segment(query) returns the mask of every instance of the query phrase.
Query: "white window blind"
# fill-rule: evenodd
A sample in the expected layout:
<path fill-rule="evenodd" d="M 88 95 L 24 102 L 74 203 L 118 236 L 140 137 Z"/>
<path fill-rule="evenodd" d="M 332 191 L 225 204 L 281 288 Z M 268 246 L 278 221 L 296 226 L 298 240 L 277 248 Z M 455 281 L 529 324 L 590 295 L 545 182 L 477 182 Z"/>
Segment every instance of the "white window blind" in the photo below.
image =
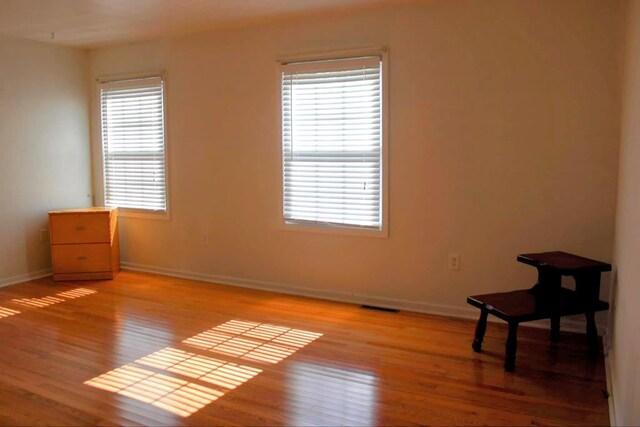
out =
<path fill-rule="evenodd" d="M 101 83 L 100 90 L 104 185 L 104 203 L 108 206 L 156 211 L 166 211 L 166 166 L 164 116 L 164 85 L 161 77 L 148 78 Z"/>
<path fill-rule="evenodd" d="M 377 229 L 382 229 L 382 105 L 382 69 L 380 56 L 338 60 L 294 63 L 283 65 L 282 80 L 283 195 L 284 221 Z"/>

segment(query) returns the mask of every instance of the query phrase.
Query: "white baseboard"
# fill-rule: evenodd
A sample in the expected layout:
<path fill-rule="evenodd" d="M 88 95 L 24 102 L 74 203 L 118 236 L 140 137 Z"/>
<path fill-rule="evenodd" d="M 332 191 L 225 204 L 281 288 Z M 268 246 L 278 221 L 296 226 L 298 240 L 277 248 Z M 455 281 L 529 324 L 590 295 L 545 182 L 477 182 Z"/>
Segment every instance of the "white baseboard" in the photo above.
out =
<path fill-rule="evenodd" d="M 35 271 L 13 276 L 4 278 L 0 278 L 0 287 L 4 287 L 28 281 L 37 279 L 48 276 L 52 275 L 52 270 L 49 268 Z"/>
<path fill-rule="evenodd" d="M 279 283 L 259 280 L 209 274 L 186 271 L 129 262 L 122 262 L 122 267 L 129 270 L 152 273 L 207 282 L 282 293 L 349 303 L 370 305 L 408 311 L 452 317 L 477 320 L 479 311 L 471 307 L 445 305 L 388 298 L 361 294 L 322 290 Z M 570 332 L 585 333 L 585 322 L 571 319 L 562 319 L 562 330 Z M 548 321 L 535 321 L 524 324 L 532 327 L 548 329 L 550 326 Z M 490 316 L 489 321 L 502 322 L 500 319 Z M 604 325 L 598 325 L 599 331 L 605 331 Z"/>
<path fill-rule="evenodd" d="M 609 353 L 605 355 L 604 363 L 605 365 L 605 373 L 607 384 L 607 390 L 609 394 L 608 398 L 609 416 L 611 426 L 617 426 L 617 419 L 615 409 L 614 392 L 613 381 L 613 376 L 611 362 L 611 353 L 609 350 Z"/>

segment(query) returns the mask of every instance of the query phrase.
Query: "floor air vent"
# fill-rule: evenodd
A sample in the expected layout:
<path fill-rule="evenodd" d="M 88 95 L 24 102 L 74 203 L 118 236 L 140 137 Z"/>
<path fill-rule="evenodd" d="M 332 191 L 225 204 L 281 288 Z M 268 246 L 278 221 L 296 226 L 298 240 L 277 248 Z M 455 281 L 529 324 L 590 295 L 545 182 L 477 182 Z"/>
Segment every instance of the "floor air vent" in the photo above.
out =
<path fill-rule="evenodd" d="M 367 305 L 361 305 L 361 308 L 369 310 L 373 310 L 378 311 L 393 313 L 397 313 L 400 311 L 396 309 L 382 307 Z"/>

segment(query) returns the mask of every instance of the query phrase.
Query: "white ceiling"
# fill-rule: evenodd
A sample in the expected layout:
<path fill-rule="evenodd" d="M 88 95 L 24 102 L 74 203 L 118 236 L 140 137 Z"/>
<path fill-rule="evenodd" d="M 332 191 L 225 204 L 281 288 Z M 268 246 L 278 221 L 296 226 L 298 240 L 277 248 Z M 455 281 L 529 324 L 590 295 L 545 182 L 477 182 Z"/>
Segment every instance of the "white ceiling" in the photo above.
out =
<path fill-rule="evenodd" d="M 395 0 L 0 0 L 0 35 L 22 38 L 84 48 L 93 48 L 101 46 L 149 40 L 172 36 L 178 36 L 248 22 L 289 15 L 323 12 L 399 1 Z M 52 40 L 51 33 L 55 35 Z"/>

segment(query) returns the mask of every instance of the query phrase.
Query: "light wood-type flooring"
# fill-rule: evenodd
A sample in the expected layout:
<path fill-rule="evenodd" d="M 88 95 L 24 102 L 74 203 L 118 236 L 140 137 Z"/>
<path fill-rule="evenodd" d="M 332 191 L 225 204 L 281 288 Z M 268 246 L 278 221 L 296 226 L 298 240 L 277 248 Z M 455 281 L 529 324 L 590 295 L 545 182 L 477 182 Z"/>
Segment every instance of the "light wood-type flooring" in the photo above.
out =
<path fill-rule="evenodd" d="M 490 322 L 481 355 L 470 349 L 476 322 L 408 312 L 391 313 L 366 310 L 359 306 L 127 271 L 122 271 L 114 281 L 53 282 L 49 277 L 0 289 L 0 425 L 355 425 L 605 425 L 609 422 L 603 361 L 589 362 L 583 335 L 563 333 L 559 345 L 549 346 L 549 331 L 521 327 L 516 372 L 508 373 L 503 370 L 505 326 Z"/>

